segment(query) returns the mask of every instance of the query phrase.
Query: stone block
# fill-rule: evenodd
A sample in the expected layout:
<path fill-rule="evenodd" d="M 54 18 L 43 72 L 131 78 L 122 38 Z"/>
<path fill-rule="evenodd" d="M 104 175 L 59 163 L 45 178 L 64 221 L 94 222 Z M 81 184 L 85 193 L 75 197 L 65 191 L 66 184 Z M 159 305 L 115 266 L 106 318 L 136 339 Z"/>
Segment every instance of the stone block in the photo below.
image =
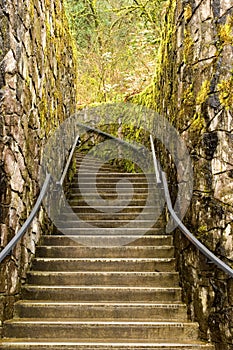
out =
<path fill-rule="evenodd" d="M 1 65 L 0 76 L 1 98 L 1 117 L 0 130 L 2 138 L 0 145 L 1 159 L 5 160 L 1 168 L 1 205 L 0 210 L 1 244 L 2 248 L 21 226 L 25 219 L 25 215 L 30 212 L 38 194 L 39 165 L 42 151 L 42 136 L 44 144 L 55 126 L 60 124 L 66 117 L 61 107 L 58 113 L 57 96 L 59 96 L 59 106 L 67 105 L 66 110 L 76 110 L 76 100 L 70 97 L 75 95 L 76 73 L 76 63 L 73 57 L 71 39 L 66 29 L 67 23 L 64 14 L 63 2 L 59 0 L 44 1 L 34 0 L 24 0 L 14 1 L 6 0 L 0 6 L 0 23 L 2 30 L 0 37 L 1 50 L 0 55 Z M 46 213 L 42 210 L 40 214 L 40 223 L 33 223 L 33 233 L 24 240 L 25 247 L 21 249 L 20 244 L 14 249 L 12 261 L 8 257 L 1 267 L 0 290 L 0 320 L 12 317 L 12 306 L 15 299 L 12 295 L 19 292 L 20 280 L 24 277 L 32 256 L 35 250 L 35 241 L 39 240 L 41 232 L 47 225 Z M 64 48 L 64 60 L 57 61 L 60 47 Z M 59 32 L 59 38 L 50 38 L 50 33 Z M 56 82 L 55 79 L 61 80 L 61 72 L 63 72 L 62 84 Z M 1 308 L 4 304 L 5 311 L 4 316 Z M 1 294 L 5 294 L 6 298 L 1 299 Z M 60 26 L 64 27 L 64 31 L 60 31 Z M 1 11 L 3 5 L 5 11 Z"/>

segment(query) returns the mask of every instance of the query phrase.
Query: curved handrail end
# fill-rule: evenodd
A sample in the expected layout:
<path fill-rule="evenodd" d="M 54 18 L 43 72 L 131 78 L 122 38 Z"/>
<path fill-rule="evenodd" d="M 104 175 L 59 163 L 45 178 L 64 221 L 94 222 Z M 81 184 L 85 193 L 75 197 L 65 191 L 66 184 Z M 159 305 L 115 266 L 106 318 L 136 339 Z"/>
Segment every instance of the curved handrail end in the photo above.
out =
<path fill-rule="evenodd" d="M 233 278 L 233 270 L 230 266 L 226 264 L 213 253 L 194 236 L 181 221 L 173 209 L 169 191 L 166 178 L 166 174 L 162 171 L 162 180 L 165 196 L 166 201 L 168 209 L 173 219 L 174 219 L 178 226 L 188 239 L 188 240 L 192 242 L 196 247 L 200 251 L 211 261 L 226 273 L 232 278 Z"/>
<path fill-rule="evenodd" d="M 28 228 L 36 215 L 45 196 L 50 182 L 51 176 L 48 172 L 46 176 L 44 183 L 41 189 L 40 193 L 34 206 L 30 214 L 27 219 L 24 223 L 23 225 L 17 233 L 12 239 L 0 253 L 0 262 L 2 262 L 5 257 L 10 254 L 10 253 L 20 239 Z"/>

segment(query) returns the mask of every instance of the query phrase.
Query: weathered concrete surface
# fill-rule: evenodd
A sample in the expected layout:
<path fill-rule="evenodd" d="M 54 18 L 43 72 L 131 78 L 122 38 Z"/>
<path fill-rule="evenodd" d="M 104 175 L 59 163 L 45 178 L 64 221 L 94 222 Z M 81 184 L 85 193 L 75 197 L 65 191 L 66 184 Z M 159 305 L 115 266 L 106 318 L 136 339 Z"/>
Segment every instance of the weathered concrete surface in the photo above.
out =
<path fill-rule="evenodd" d="M 38 175 L 40 167 L 42 146 L 54 128 L 75 110 L 75 104 L 76 66 L 74 58 L 73 44 L 69 33 L 62 0 L 7 0 L 0 3 L 0 95 L 1 102 L 0 109 L 0 215 L 1 247 L 5 246 L 18 230 L 30 212 L 38 194 Z M 43 226 L 46 220 L 45 214 L 42 209 L 38 219 L 34 220 L 32 227 L 15 249 L 11 257 L 6 258 L 0 269 L 0 321 L 11 316 L 12 304 L 17 298 L 21 282 L 24 278 Z"/>

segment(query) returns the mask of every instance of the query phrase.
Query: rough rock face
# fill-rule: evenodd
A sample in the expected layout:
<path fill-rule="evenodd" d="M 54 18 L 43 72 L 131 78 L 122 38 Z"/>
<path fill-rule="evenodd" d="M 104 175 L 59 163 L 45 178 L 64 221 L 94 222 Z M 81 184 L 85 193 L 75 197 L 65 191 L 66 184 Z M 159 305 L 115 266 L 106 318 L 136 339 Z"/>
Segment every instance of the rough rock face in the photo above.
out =
<path fill-rule="evenodd" d="M 175 113 L 175 124 L 186 140 L 192 156 L 194 169 L 194 191 L 191 208 L 186 223 L 215 254 L 233 267 L 233 182 L 232 178 L 233 162 L 233 79 L 232 71 L 233 67 L 233 10 L 231 2 L 223 0 L 217 1 L 203 0 L 183 2 L 178 1 L 175 16 L 176 31 L 173 37 L 176 50 L 173 71 L 175 82 L 173 93 L 178 99 L 178 105 L 174 103 Z M 179 258 L 179 268 L 182 274 L 185 291 L 184 298 L 189 305 L 190 317 L 199 321 L 202 337 L 211 337 L 218 350 L 232 349 L 233 337 L 233 305 L 232 301 L 233 293 L 233 285 L 226 275 L 212 265 L 207 264 L 205 259 L 184 240 L 180 240 L 179 232 L 177 238 L 177 254 Z"/>
<path fill-rule="evenodd" d="M 233 12 L 232 1 L 226 0 L 170 0 L 165 17 L 166 24 L 160 50 L 160 56 L 155 78 L 153 84 L 133 100 L 154 108 L 160 113 L 166 115 L 186 141 L 193 162 L 194 172 L 194 191 L 191 206 L 189 212 L 186 216 L 186 223 L 192 232 L 218 256 L 233 267 L 233 133 Z M 228 277 L 213 265 L 207 263 L 205 258 L 177 231 L 176 240 L 178 264 L 184 288 L 184 298 L 189 306 L 190 318 L 198 320 L 202 338 L 210 337 L 218 350 L 232 350 L 233 338 L 233 283 Z"/>
<path fill-rule="evenodd" d="M 8 0 L 0 2 L 0 96 L 1 100 L 0 115 L 0 211 L 1 248 L 5 246 L 18 230 L 30 212 L 38 194 L 38 175 L 40 166 L 42 147 L 50 133 L 57 126 L 68 116 L 75 111 L 76 64 L 74 58 L 74 49 L 64 12 L 62 0 Z M 17 298 L 20 287 L 35 249 L 35 245 L 40 236 L 43 224 L 46 220 L 45 213 L 41 210 L 38 219 L 34 221 L 32 227 L 15 249 L 11 257 L 6 258 L 0 267 L 0 321 L 11 316 L 12 304 Z"/>

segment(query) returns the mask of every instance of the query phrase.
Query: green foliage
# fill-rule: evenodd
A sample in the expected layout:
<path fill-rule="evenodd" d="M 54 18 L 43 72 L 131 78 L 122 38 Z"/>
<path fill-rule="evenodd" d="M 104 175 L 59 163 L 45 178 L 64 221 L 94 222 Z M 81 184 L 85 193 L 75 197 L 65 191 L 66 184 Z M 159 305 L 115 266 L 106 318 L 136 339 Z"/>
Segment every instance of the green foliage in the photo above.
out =
<path fill-rule="evenodd" d="M 154 74 L 156 51 L 158 47 L 161 27 L 160 14 L 164 0 L 156 0 L 152 1 L 140 0 L 121 0 L 117 2 L 113 0 L 66 0 L 66 7 L 71 28 L 77 43 L 78 51 L 78 67 L 79 74 L 78 78 L 79 82 L 78 87 L 78 100 L 80 105 L 98 102 L 120 101 L 128 96 L 132 95 L 141 91 L 148 85 Z"/>
<path fill-rule="evenodd" d="M 170 87 L 173 82 L 173 78 L 170 64 L 172 57 L 171 55 L 173 51 L 174 35 L 176 28 L 174 24 L 174 15 L 176 7 L 176 0 L 168 0 L 170 1 L 164 2 L 163 11 L 160 10 L 159 14 L 160 18 L 159 20 L 160 24 L 159 45 L 156 54 L 156 60 L 155 73 L 152 82 L 141 93 L 132 97 L 130 101 L 137 104 L 143 105 L 149 108 L 154 109 L 159 113 L 163 113 L 164 99 L 169 101 L 169 104 L 172 104 L 172 98 L 174 97 L 171 93 Z M 163 89 L 165 83 L 166 85 L 169 78 L 170 83 L 167 89 Z M 166 93 L 166 96 L 162 95 Z"/>

